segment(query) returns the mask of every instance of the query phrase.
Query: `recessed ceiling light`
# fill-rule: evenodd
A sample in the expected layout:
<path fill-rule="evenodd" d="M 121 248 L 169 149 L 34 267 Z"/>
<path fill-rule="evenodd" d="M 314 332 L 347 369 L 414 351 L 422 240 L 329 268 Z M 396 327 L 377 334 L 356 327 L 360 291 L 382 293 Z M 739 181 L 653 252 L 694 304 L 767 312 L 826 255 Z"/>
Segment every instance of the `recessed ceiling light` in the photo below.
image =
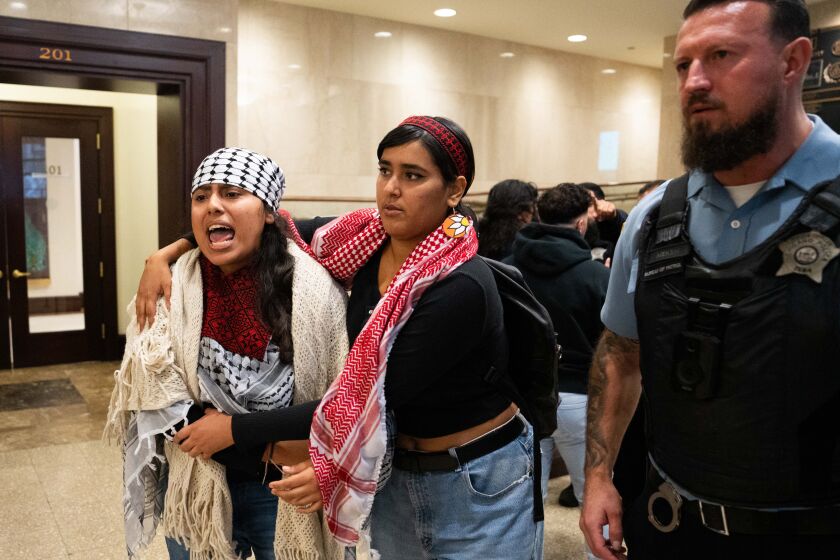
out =
<path fill-rule="evenodd" d="M 617 70 L 616 70 L 612 68 L 606 68 L 601 71 L 602 74 L 608 75 L 612 75 L 617 73 Z"/>
<path fill-rule="evenodd" d="M 502 58 L 511 58 L 515 57 L 515 53 L 511 52 L 503 52 L 498 55 Z"/>
<path fill-rule="evenodd" d="M 571 35 L 566 38 L 570 42 L 576 43 L 581 42 L 585 42 L 588 38 L 586 35 L 578 34 L 574 35 Z"/>
<path fill-rule="evenodd" d="M 446 18 L 455 16 L 457 14 L 456 10 L 449 8 L 441 8 L 434 11 L 434 16 Z"/>
<path fill-rule="evenodd" d="M 13 9 L 19 10 L 23 10 L 27 8 L 27 5 L 23 2 L 11 2 L 9 6 Z"/>
<path fill-rule="evenodd" d="M 388 31 L 381 31 L 374 33 L 374 37 L 379 38 L 390 38 L 392 35 L 392 33 Z"/>
<path fill-rule="evenodd" d="M 289 69 L 294 70 L 298 70 L 302 67 L 301 66 L 300 64 L 289 64 L 288 67 Z"/>
<path fill-rule="evenodd" d="M 219 31 L 223 33 L 229 33 L 233 30 L 229 27 L 225 26 L 219 28 Z"/>

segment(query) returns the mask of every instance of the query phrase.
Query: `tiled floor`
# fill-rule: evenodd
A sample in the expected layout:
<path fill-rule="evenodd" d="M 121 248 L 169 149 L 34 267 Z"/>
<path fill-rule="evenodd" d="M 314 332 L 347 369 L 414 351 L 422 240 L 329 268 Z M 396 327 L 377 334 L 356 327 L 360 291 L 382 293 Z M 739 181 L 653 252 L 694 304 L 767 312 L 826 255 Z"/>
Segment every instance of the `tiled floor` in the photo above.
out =
<path fill-rule="evenodd" d="M 13 370 L 0 370 L 0 560 L 41 560 L 96 559 L 119 560 L 125 558 L 122 529 L 121 488 L 121 461 L 119 451 L 102 443 L 100 439 L 112 385 L 112 373 L 119 363 L 90 363 Z M 568 483 L 568 476 L 551 480 L 546 511 L 546 560 L 583 559 L 582 539 L 577 528 L 578 510 L 561 508 L 557 503 L 557 495 Z M 167 559 L 162 539 L 158 537 L 149 549 L 148 560 Z M 52 381 L 39 387 L 30 383 Z M 48 388 L 39 396 L 37 388 Z"/>

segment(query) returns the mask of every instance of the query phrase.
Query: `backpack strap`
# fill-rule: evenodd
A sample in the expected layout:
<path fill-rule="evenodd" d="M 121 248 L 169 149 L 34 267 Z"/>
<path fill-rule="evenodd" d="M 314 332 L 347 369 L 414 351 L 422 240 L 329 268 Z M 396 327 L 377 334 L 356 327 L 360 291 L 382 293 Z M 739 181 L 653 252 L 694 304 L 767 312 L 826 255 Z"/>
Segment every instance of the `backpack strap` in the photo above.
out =
<path fill-rule="evenodd" d="M 688 174 L 670 181 L 666 189 L 654 221 L 647 230 L 644 260 L 644 267 L 640 279 L 645 281 L 680 272 L 684 269 L 683 259 L 690 254 L 692 250 L 687 231 L 688 205 Z"/>
<path fill-rule="evenodd" d="M 799 218 L 799 222 L 812 230 L 824 233 L 835 228 L 840 222 L 840 176 L 831 181 L 815 187 L 809 196 L 810 200 L 808 206 Z"/>

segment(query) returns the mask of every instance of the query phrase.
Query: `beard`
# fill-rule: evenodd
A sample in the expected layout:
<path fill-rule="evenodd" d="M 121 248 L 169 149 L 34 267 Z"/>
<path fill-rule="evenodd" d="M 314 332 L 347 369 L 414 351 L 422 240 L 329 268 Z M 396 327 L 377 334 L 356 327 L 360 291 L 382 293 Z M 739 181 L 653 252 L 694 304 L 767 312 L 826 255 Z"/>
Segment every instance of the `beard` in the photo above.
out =
<path fill-rule="evenodd" d="M 711 130 L 709 123 L 701 121 L 692 125 L 685 110 L 683 117 L 682 161 L 688 169 L 699 169 L 708 173 L 731 170 L 754 156 L 769 152 L 776 140 L 778 131 L 778 114 L 779 96 L 778 91 L 772 91 L 744 122 L 738 125 L 726 124 L 716 131 Z M 693 95 L 689 100 L 687 107 L 698 102 L 709 103 L 707 93 Z M 724 107 L 719 101 L 714 107 Z"/>

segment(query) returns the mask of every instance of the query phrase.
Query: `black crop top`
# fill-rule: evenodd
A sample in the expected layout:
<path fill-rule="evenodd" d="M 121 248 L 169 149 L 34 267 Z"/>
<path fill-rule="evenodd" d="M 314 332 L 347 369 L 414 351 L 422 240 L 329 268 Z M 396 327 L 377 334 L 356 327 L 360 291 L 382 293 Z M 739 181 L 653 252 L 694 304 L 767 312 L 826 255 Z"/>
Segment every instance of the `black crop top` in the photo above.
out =
<path fill-rule="evenodd" d="M 398 335 L 389 355 L 385 381 L 386 406 L 394 412 L 398 431 L 409 436 L 426 438 L 443 436 L 472 427 L 497 416 L 510 404 L 510 399 L 483 378 L 492 366 L 498 371 L 506 371 L 508 354 L 501 303 L 491 271 L 478 256 L 460 266 L 445 279 L 430 286 L 419 300 L 411 316 Z M 233 434 L 238 446 L 250 446 L 259 442 L 308 438 L 312 415 L 318 400 L 291 407 L 253 414 L 234 415 Z M 351 345 L 364 326 L 380 298 L 378 283 L 379 251 L 358 272 L 354 279 L 347 311 L 347 328 Z M 297 225 L 305 240 L 315 228 L 307 221 Z"/>
<path fill-rule="evenodd" d="M 498 415 L 510 404 L 510 399 L 502 395 L 497 388 L 483 379 L 492 366 L 500 371 L 506 371 L 508 350 L 504 329 L 501 303 L 491 271 L 480 258 L 475 257 L 459 267 L 445 279 L 432 285 L 421 297 L 411 316 L 397 336 L 388 358 L 385 382 L 386 405 L 394 411 L 398 432 L 412 436 L 426 438 L 448 435 L 477 425 Z M 359 334 L 380 298 L 378 283 L 379 251 L 361 268 L 354 279 L 347 315 L 348 335 L 351 341 Z"/>

